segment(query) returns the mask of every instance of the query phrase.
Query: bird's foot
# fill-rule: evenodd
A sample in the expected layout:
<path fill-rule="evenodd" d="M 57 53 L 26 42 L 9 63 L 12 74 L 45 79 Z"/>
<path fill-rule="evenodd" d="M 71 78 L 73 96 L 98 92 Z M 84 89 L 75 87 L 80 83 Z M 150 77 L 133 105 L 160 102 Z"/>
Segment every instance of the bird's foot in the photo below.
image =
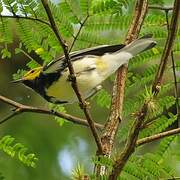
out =
<path fill-rule="evenodd" d="M 68 79 L 67 77 L 67 81 L 74 82 L 76 81 L 76 74 L 69 74 Z"/>
<path fill-rule="evenodd" d="M 84 103 L 80 102 L 79 101 L 79 105 L 81 109 L 90 109 L 90 103 L 86 101 L 82 102 Z"/>

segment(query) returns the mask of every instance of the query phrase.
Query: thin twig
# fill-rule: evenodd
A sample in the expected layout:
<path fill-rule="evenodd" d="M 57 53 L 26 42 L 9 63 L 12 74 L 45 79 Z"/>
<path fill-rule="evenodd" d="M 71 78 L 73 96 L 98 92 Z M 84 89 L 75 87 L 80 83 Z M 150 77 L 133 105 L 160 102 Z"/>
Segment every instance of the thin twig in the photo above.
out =
<path fill-rule="evenodd" d="M 10 119 L 17 115 L 17 113 L 13 112 L 11 113 L 0 121 L 0 124 L 2 124 L 9 120 Z"/>
<path fill-rule="evenodd" d="M 37 21 L 47 25 L 49 26 L 51 25 L 47 22 L 41 19 L 31 17 L 25 16 L 20 16 L 18 15 L 14 16 L 6 15 L 0 15 L 0 17 L 5 18 L 18 19 L 22 19 L 34 21 Z"/>
<path fill-rule="evenodd" d="M 66 119 L 67 120 L 76 124 L 78 124 L 83 125 L 88 127 L 89 126 L 87 120 L 82 119 L 65 113 L 53 111 L 41 108 L 34 107 L 25 105 L 17 102 L 5 97 L 0 95 L 0 101 L 4 102 L 5 103 L 14 107 L 15 107 L 15 111 L 14 109 L 13 112 L 2 120 L 1 119 L 0 124 L 4 123 L 5 122 L 16 115 L 25 112 L 29 112 L 45 114 L 51 115 Z M 95 123 L 95 125 L 98 129 L 102 129 L 103 125 L 99 124 L 100 123 Z"/>
<path fill-rule="evenodd" d="M 169 28 L 169 31 L 167 41 L 165 45 L 165 47 L 162 56 L 161 61 L 159 66 L 158 71 L 156 75 L 155 80 L 153 84 L 153 88 L 152 89 L 154 93 L 158 93 L 159 92 L 162 80 L 166 65 L 168 60 L 168 56 L 169 56 L 174 42 L 175 36 L 177 30 L 177 26 L 178 26 L 177 20 L 179 17 L 180 5 L 179 7 L 180 1 L 180 0 L 175 0 L 175 3 L 178 3 L 176 4 L 174 4 L 174 8 L 173 11 L 174 13 L 171 20 L 171 24 Z"/>
<path fill-rule="evenodd" d="M 81 33 L 83 26 L 84 28 L 84 25 L 88 19 L 89 17 L 89 16 L 88 14 L 82 23 L 80 23 L 80 27 L 76 35 L 75 36 L 73 41 L 69 49 L 69 53 L 70 53 L 77 39 L 80 34 L 80 31 Z"/>
<path fill-rule="evenodd" d="M 180 120 L 180 106 L 178 98 L 179 97 L 178 92 L 178 87 L 177 83 L 178 85 L 177 80 L 176 73 L 175 64 L 173 51 L 171 51 L 171 57 L 173 69 L 174 83 L 174 93 L 176 100 L 176 112 L 178 116 L 177 120 L 178 118 L 178 125 L 180 123 L 179 118 Z"/>
<path fill-rule="evenodd" d="M 151 142 L 161 139 L 165 137 L 175 135 L 180 133 L 180 128 L 176 128 L 176 129 L 171 130 L 160 133 L 147 137 L 140 139 L 136 142 L 136 146 L 140 146 L 148 143 Z"/>
<path fill-rule="evenodd" d="M 180 177 L 173 177 L 171 178 L 161 178 L 158 180 L 180 180 Z"/>
<path fill-rule="evenodd" d="M 173 10 L 173 7 L 165 7 L 159 6 L 149 5 L 148 8 L 151 9 L 161 10 L 165 11 L 169 11 Z"/>
<path fill-rule="evenodd" d="M 20 3 L 21 7 L 20 7 L 23 12 L 26 18 L 28 16 L 24 7 L 22 4 L 23 3 Z"/>
<path fill-rule="evenodd" d="M 28 53 L 21 48 L 18 49 L 28 58 L 32 61 L 36 62 L 40 67 L 42 65 L 40 64 L 39 64 L 37 60 L 33 59 Z"/>
<path fill-rule="evenodd" d="M 13 4 L 9 2 L 9 0 L 7 2 L 10 8 L 11 12 L 13 15 L 14 16 L 16 16 L 16 14 L 11 4 Z"/>
<path fill-rule="evenodd" d="M 72 82 L 72 87 L 77 96 L 78 100 L 79 100 L 80 106 L 83 110 L 87 120 L 89 124 L 89 126 L 93 135 L 97 146 L 100 153 L 102 153 L 102 146 L 101 141 L 100 139 L 93 121 L 90 115 L 89 108 L 88 110 L 87 104 L 82 97 L 82 96 L 79 90 L 76 79 L 75 74 L 75 73 L 74 69 L 70 60 L 68 48 L 67 44 L 66 44 L 61 35 L 57 27 L 51 11 L 48 2 L 48 0 L 41 0 L 42 3 L 48 17 L 49 21 L 51 25 L 51 27 L 55 34 L 58 40 L 60 45 L 62 48 L 63 49 L 66 60 L 66 61 L 68 65 L 70 76 L 70 78 Z"/>
<path fill-rule="evenodd" d="M 171 54 L 172 66 L 174 81 L 174 93 L 176 100 L 176 112 L 179 118 L 180 114 L 179 108 L 180 106 L 179 107 L 178 95 L 178 89 L 177 82 L 176 71 L 175 67 L 174 54 L 172 50 L 171 49 Z M 167 10 L 165 11 L 167 26 L 167 30 L 170 31 L 170 28 L 168 15 L 169 11 Z"/>
<path fill-rule="evenodd" d="M 113 165 L 113 169 L 109 177 L 109 180 L 113 180 L 117 179 L 117 178 L 120 173 L 131 155 L 134 151 L 136 146 L 136 144 L 141 127 L 144 122 L 148 109 L 148 102 L 145 102 L 141 109 L 140 110 L 130 132 L 127 142 L 124 149 Z M 168 58 L 169 55 L 171 51 L 174 41 L 178 25 L 178 19 L 180 7 L 179 4 L 180 4 L 180 0 L 175 0 L 174 4 L 173 13 L 171 21 L 170 29 L 164 50 L 162 56 L 158 71 L 155 78 L 153 86 L 153 92 L 156 96 L 157 95 L 159 91 L 159 87 L 160 87 L 162 82 L 162 78 L 164 73 Z"/>
<path fill-rule="evenodd" d="M 149 119 L 142 124 L 141 129 L 147 128 L 148 127 L 154 123 L 156 121 L 158 121 L 156 120 L 162 116 L 164 115 L 162 114 L 160 114 L 154 117 Z"/>
<path fill-rule="evenodd" d="M 72 13 L 74 17 L 75 17 L 79 24 L 81 24 L 81 21 L 77 15 L 74 11 L 73 6 L 72 8 L 71 2 L 69 2 L 66 0 L 65 1 L 68 5 L 70 9 L 70 10 Z"/>
<path fill-rule="evenodd" d="M 37 16 L 35 11 L 30 5 L 29 7 L 33 13 L 34 17 L 37 18 Z"/>

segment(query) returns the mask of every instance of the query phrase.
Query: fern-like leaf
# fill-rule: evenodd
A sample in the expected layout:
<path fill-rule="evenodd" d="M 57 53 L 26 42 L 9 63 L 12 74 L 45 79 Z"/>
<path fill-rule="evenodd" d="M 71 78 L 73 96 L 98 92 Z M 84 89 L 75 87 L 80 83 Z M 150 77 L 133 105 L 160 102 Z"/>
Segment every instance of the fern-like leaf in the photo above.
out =
<path fill-rule="evenodd" d="M 35 167 L 36 165 L 37 160 L 38 160 L 36 156 L 34 155 L 36 154 L 27 154 L 27 148 L 26 148 L 20 143 L 15 143 L 14 145 L 14 140 L 16 139 L 12 137 L 8 135 L 3 137 L 0 140 L 0 149 L 4 151 L 7 154 L 12 157 L 16 157 L 14 156 L 17 155 L 19 160 L 23 163 L 28 166 Z"/>

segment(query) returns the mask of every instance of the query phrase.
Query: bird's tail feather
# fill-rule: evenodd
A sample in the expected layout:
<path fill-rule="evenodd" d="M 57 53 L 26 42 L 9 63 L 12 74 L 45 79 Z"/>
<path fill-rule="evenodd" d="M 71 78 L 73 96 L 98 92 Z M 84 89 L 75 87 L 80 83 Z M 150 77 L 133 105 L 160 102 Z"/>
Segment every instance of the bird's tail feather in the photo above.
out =
<path fill-rule="evenodd" d="M 146 35 L 140 38 L 135 40 L 131 43 L 126 46 L 119 51 L 124 51 L 129 53 L 133 55 L 134 56 L 142 52 L 152 48 L 156 45 L 156 40 L 155 42 L 152 38 L 152 36 L 153 35 L 150 34 Z"/>

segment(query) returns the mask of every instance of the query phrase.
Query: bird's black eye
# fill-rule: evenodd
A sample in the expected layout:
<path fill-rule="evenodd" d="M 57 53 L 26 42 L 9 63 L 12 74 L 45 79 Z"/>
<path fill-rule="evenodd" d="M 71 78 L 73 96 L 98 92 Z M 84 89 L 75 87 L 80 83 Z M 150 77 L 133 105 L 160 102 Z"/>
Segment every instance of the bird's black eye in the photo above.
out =
<path fill-rule="evenodd" d="M 34 70 L 31 70 L 31 73 L 34 73 Z"/>

